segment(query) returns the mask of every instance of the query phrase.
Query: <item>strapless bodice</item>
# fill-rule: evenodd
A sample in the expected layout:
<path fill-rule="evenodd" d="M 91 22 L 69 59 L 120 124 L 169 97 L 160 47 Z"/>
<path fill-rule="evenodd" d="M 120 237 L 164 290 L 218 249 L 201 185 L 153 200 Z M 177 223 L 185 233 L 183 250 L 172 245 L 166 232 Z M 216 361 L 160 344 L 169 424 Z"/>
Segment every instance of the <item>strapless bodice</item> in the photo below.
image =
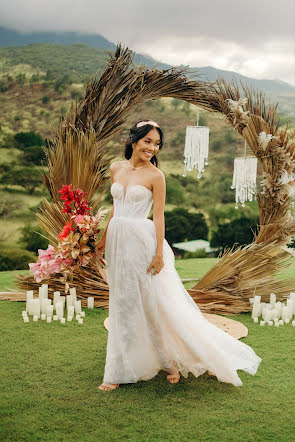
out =
<path fill-rule="evenodd" d="M 147 218 L 153 203 L 153 195 L 152 190 L 148 189 L 146 186 L 137 184 L 133 185 L 127 185 L 126 191 L 122 184 L 118 182 L 114 182 L 111 186 L 111 193 L 113 197 L 114 207 L 114 217 L 119 216 L 134 218 Z"/>

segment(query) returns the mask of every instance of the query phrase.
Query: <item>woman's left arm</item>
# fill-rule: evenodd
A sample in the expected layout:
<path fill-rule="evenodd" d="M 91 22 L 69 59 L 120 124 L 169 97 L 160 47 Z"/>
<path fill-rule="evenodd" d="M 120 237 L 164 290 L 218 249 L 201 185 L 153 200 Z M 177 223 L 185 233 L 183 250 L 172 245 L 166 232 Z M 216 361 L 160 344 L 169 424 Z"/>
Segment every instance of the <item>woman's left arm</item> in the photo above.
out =
<path fill-rule="evenodd" d="M 166 188 L 165 177 L 162 171 L 159 170 L 159 172 L 153 182 L 153 220 L 155 224 L 156 228 L 157 246 L 156 251 L 156 255 L 163 255 L 163 243 L 165 231 L 164 209 L 165 205 Z"/>

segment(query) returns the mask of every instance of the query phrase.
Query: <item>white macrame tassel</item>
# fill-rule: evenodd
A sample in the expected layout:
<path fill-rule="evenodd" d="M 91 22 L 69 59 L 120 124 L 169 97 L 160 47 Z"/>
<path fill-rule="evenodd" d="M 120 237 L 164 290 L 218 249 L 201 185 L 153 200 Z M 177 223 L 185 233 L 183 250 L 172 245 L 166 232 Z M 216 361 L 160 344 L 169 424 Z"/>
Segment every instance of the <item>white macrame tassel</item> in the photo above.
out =
<path fill-rule="evenodd" d="M 200 178 L 205 169 L 204 168 L 205 165 L 208 165 L 209 143 L 209 127 L 203 126 L 187 126 L 186 131 L 185 145 L 184 154 L 184 169 L 183 176 L 186 176 L 186 171 L 192 171 L 195 167 L 198 171 L 198 178 Z"/>
<path fill-rule="evenodd" d="M 231 188 L 236 190 L 235 196 L 236 200 L 236 205 L 235 207 L 237 210 L 239 201 L 240 201 L 243 207 L 245 207 L 245 201 L 252 201 L 254 196 L 256 195 L 256 186 L 257 164 L 257 157 L 237 157 L 234 161 L 234 171 L 233 180 Z"/>

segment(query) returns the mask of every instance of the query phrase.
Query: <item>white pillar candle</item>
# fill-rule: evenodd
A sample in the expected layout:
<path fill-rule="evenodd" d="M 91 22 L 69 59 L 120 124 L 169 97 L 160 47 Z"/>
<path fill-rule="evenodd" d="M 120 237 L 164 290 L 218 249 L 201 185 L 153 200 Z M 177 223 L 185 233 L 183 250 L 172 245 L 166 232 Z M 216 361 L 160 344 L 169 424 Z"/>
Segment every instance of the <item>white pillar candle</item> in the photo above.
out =
<path fill-rule="evenodd" d="M 255 295 L 254 298 L 254 302 L 256 302 L 260 303 L 261 301 L 261 296 L 259 295 Z"/>
<path fill-rule="evenodd" d="M 293 314 L 293 300 L 289 298 L 287 300 L 287 305 L 289 312 L 289 318 L 292 318 Z"/>
<path fill-rule="evenodd" d="M 81 312 L 81 300 L 77 301 L 75 301 L 75 310 L 76 314 L 80 314 Z"/>
<path fill-rule="evenodd" d="M 51 316 L 47 316 L 47 323 L 51 323 L 52 319 L 52 317 Z"/>
<path fill-rule="evenodd" d="M 85 311 L 81 311 L 80 316 L 81 317 L 85 317 Z"/>
<path fill-rule="evenodd" d="M 74 304 L 77 299 L 76 289 L 75 287 L 71 287 L 69 291 L 70 291 L 70 295 L 72 296 L 73 302 L 73 306 Z"/>
<path fill-rule="evenodd" d="M 34 315 L 33 317 L 33 321 L 38 321 L 39 317 L 38 315 Z"/>
<path fill-rule="evenodd" d="M 94 308 L 94 297 L 88 297 L 87 300 L 87 307 L 90 308 Z"/>
<path fill-rule="evenodd" d="M 70 306 L 74 306 L 74 301 L 72 295 L 67 295 L 66 298 L 66 302 L 67 310 Z"/>
<path fill-rule="evenodd" d="M 41 298 L 41 312 L 42 314 L 46 314 L 47 310 L 48 300 L 45 298 Z"/>
<path fill-rule="evenodd" d="M 292 321 L 292 326 L 295 326 L 295 320 Z"/>
<path fill-rule="evenodd" d="M 78 313 L 76 316 L 76 320 L 79 320 L 81 317 Z"/>
<path fill-rule="evenodd" d="M 47 305 L 46 311 L 46 315 L 51 317 L 52 315 L 53 317 L 53 305 Z"/>
<path fill-rule="evenodd" d="M 28 302 L 33 299 L 34 299 L 33 296 L 33 291 L 27 291 L 26 300 L 26 309 L 27 313 L 29 310 L 28 306 Z"/>
<path fill-rule="evenodd" d="M 83 319 L 81 318 L 78 319 L 78 324 L 83 324 Z"/>
<path fill-rule="evenodd" d="M 75 311 L 75 307 L 72 305 L 68 307 L 68 315 L 73 316 L 74 316 Z"/>
<path fill-rule="evenodd" d="M 275 323 L 275 327 L 279 327 L 279 322 L 277 320 Z"/>
<path fill-rule="evenodd" d="M 31 315 L 40 317 L 40 300 L 38 298 L 30 301 L 30 309 Z"/>
<path fill-rule="evenodd" d="M 265 314 L 264 318 L 265 322 L 269 322 L 271 320 L 271 316 L 272 316 L 271 310 L 267 309 L 265 313 Z"/>
<path fill-rule="evenodd" d="M 252 312 L 252 318 L 258 317 L 260 312 L 260 304 L 256 302 L 254 302 Z"/>
<path fill-rule="evenodd" d="M 41 315 L 41 320 L 46 320 L 46 315 L 47 314 L 43 313 Z"/>
<path fill-rule="evenodd" d="M 54 292 L 53 303 L 55 309 L 56 304 L 59 300 L 60 296 L 60 292 L 58 291 L 56 291 Z"/>
<path fill-rule="evenodd" d="M 65 324 L 65 318 L 61 318 L 60 321 L 60 323 Z"/>
<path fill-rule="evenodd" d="M 59 320 L 60 319 L 63 317 L 64 313 L 64 306 L 62 301 L 58 301 L 56 304 L 56 314 Z"/>
<path fill-rule="evenodd" d="M 281 318 L 279 321 L 279 325 L 284 325 L 284 322 Z"/>
<path fill-rule="evenodd" d="M 48 298 L 48 284 L 42 284 L 43 291 L 44 295 L 44 297 Z"/>
<path fill-rule="evenodd" d="M 271 293 L 270 296 L 270 304 L 273 305 L 276 303 L 276 295 L 273 293 Z"/>
<path fill-rule="evenodd" d="M 71 322 L 73 318 L 73 316 L 69 315 L 67 317 L 67 321 Z"/>
<path fill-rule="evenodd" d="M 57 315 L 53 315 L 53 319 L 54 321 L 58 320 L 58 316 Z"/>
<path fill-rule="evenodd" d="M 254 323 L 258 323 L 258 317 L 254 317 L 254 319 L 253 317 Z"/>
<path fill-rule="evenodd" d="M 27 316 L 27 311 L 25 310 L 22 311 L 22 316 Z"/>
<path fill-rule="evenodd" d="M 290 319 L 288 318 L 287 317 L 284 321 L 286 324 L 290 323 Z"/>
<path fill-rule="evenodd" d="M 260 321 L 260 326 L 264 326 L 265 325 L 265 321 L 263 320 Z"/>
<path fill-rule="evenodd" d="M 271 319 L 269 322 L 268 320 L 268 325 L 271 326 L 273 325 L 273 321 Z"/>
<path fill-rule="evenodd" d="M 282 309 L 282 318 L 285 322 L 285 318 L 286 320 L 289 316 L 289 310 L 287 306 L 283 306 Z"/>
<path fill-rule="evenodd" d="M 64 296 L 60 296 L 60 297 L 59 301 L 62 302 L 64 307 L 65 307 L 66 297 Z"/>
<path fill-rule="evenodd" d="M 30 322 L 29 321 L 29 317 L 27 316 L 22 319 L 24 319 L 24 323 Z"/>

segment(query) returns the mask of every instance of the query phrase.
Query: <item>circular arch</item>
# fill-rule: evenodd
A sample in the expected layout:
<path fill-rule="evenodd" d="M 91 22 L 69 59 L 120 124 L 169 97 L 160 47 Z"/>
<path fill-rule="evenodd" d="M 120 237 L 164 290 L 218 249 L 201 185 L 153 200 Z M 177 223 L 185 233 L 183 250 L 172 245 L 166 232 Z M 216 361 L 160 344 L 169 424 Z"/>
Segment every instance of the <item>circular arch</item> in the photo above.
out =
<path fill-rule="evenodd" d="M 292 281 L 281 281 L 274 278 L 275 273 L 290 264 L 290 254 L 286 246 L 295 232 L 295 223 L 290 211 L 292 203 L 292 183 L 288 178 L 295 170 L 295 131 L 279 127 L 276 111 L 277 105 L 266 105 L 263 93 L 252 89 L 241 83 L 244 98 L 236 82 L 229 84 L 220 78 L 215 82 L 207 82 L 189 79 L 187 68 L 173 68 L 162 70 L 155 68 L 140 67 L 135 69 L 132 65 L 132 50 L 122 48 L 119 42 L 114 54 L 106 50 L 110 58 L 104 71 L 99 80 L 95 78 L 87 82 L 84 97 L 74 110 L 74 104 L 65 120 L 54 132 L 48 151 L 48 173 L 44 178 L 54 202 L 43 199 L 43 208 L 37 216 L 40 227 L 46 232 L 51 243 L 55 245 L 58 234 L 67 220 L 62 208 L 58 191 L 65 183 L 82 188 L 93 201 L 93 207 L 97 208 L 104 195 L 100 188 L 108 178 L 107 174 L 111 160 L 115 157 L 107 150 L 107 142 L 121 131 L 133 116 L 136 106 L 150 100 L 171 97 L 186 101 L 213 113 L 222 113 L 231 124 L 247 142 L 263 169 L 263 192 L 257 195 L 260 223 L 257 234 L 251 244 L 225 251 L 216 264 L 189 292 L 203 312 L 229 314 L 250 310 L 249 298 L 256 292 L 265 301 L 273 290 L 280 300 L 292 290 Z M 92 264 L 74 272 L 75 285 L 78 289 L 78 293 L 85 304 L 87 296 L 95 296 L 95 306 L 108 308 L 108 288 L 105 269 Z M 18 286 L 24 289 L 34 289 L 38 285 L 30 275 L 25 277 L 18 276 Z M 47 281 L 52 291 L 63 288 L 63 276 L 56 274 Z"/>

